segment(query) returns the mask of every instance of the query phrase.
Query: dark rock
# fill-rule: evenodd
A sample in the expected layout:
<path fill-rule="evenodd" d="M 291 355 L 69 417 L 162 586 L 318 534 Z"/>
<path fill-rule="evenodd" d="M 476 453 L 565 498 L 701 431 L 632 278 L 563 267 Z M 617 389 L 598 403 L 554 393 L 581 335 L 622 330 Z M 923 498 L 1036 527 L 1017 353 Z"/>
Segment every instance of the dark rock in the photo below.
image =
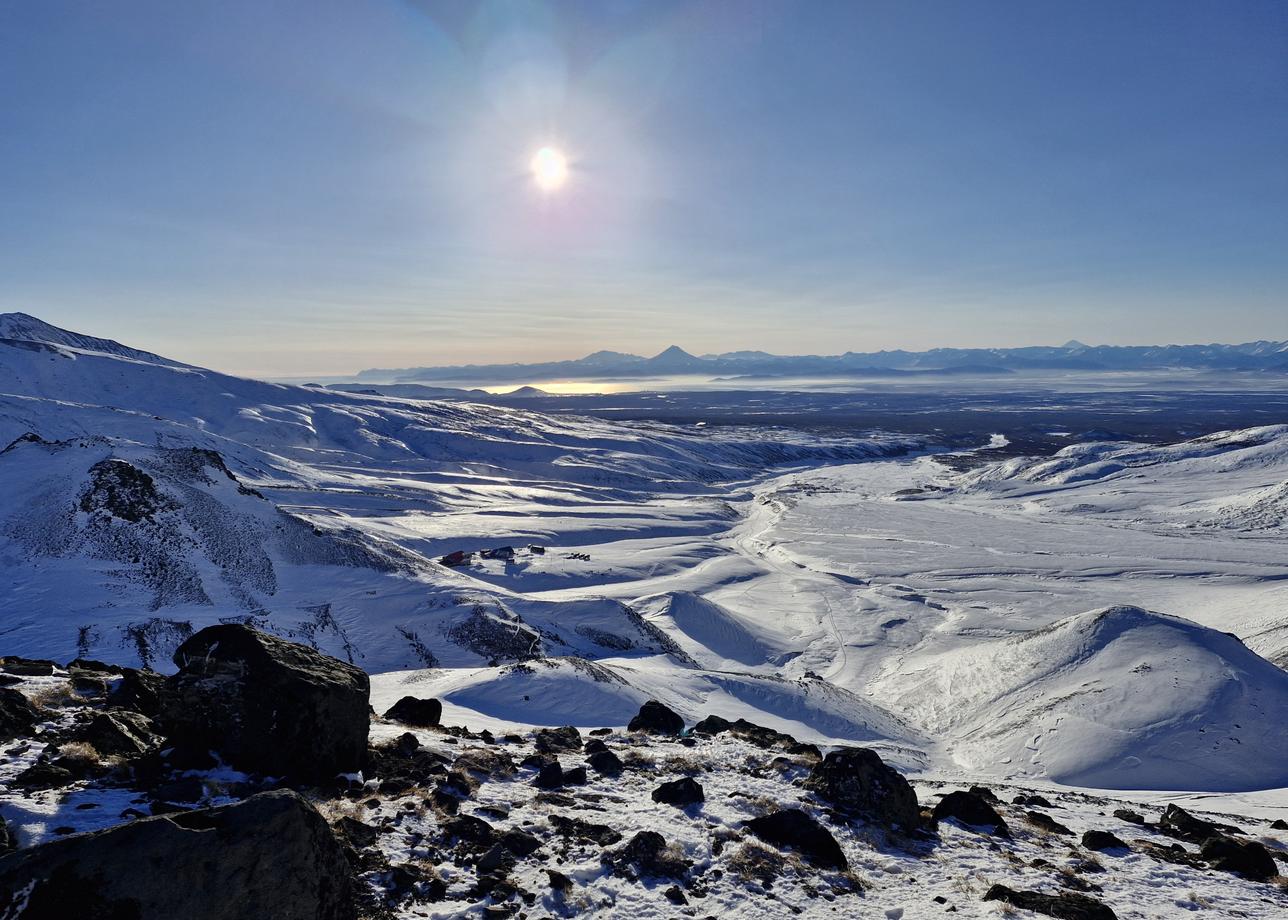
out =
<path fill-rule="evenodd" d="M 695 735 L 715 736 L 726 732 L 762 748 L 783 750 L 790 753 L 819 754 L 817 747 L 813 745 L 802 745 L 789 735 L 742 719 L 732 722 L 718 716 L 710 715 L 694 725 L 693 731 Z"/>
<path fill-rule="evenodd" d="M 574 726 L 566 726 L 558 728 L 549 728 L 539 729 L 535 734 L 534 739 L 537 752 L 545 754 L 554 754 L 565 751 L 579 751 L 582 747 L 582 740 L 579 732 Z"/>
<path fill-rule="evenodd" d="M 917 826 L 919 815 L 916 794 L 902 775 L 884 763 L 874 751 L 861 748 L 841 748 L 831 752 L 812 769 L 804 784 L 826 802 L 841 811 L 870 818 L 887 825 L 896 825 L 909 832 Z"/>
<path fill-rule="evenodd" d="M 500 842 L 508 851 L 518 857 L 523 858 L 529 856 L 541 847 L 541 841 L 533 835 L 517 829 L 512 829 L 501 835 Z"/>
<path fill-rule="evenodd" d="M 1050 808 L 1054 807 L 1050 801 L 1040 794 L 1033 793 L 1031 794 L 1022 794 L 1018 795 L 1013 799 L 1012 803 L 1016 805 L 1026 806 L 1036 808 Z"/>
<path fill-rule="evenodd" d="M 121 675 L 126 669 L 119 665 L 111 664 L 88 658 L 79 657 L 66 664 L 66 670 L 70 672 L 78 670 L 108 675 Z"/>
<path fill-rule="evenodd" d="M 646 877 L 669 878 L 682 878 L 687 874 L 692 864 L 688 861 L 672 855 L 664 838 L 655 831 L 640 831 L 618 849 L 605 852 L 601 857 L 601 863 L 614 873 L 632 880 Z"/>
<path fill-rule="evenodd" d="M 1277 876 L 1278 870 L 1275 861 L 1264 845 L 1255 841 L 1241 841 L 1227 835 L 1209 837 L 1201 846 L 1200 855 L 1212 868 L 1238 874 L 1253 880 L 1262 881 Z"/>
<path fill-rule="evenodd" d="M 688 900 L 683 891 L 677 885 L 672 885 L 663 892 L 664 896 L 667 900 L 676 905 L 686 905 Z"/>
<path fill-rule="evenodd" d="M 641 708 L 636 716 L 632 718 L 627 727 L 629 731 L 635 731 L 666 735 L 678 735 L 684 730 L 684 721 L 682 717 L 663 704 L 655 700 L 648 700 Z"/>
<path fill-rule="evenodd" d="M 606 750 L 593 752 L 587 759 L 589 766 L 598 773 L 610 776 L 616 776 L 622 773 L 624 766 L 619 757 L 611 751 Z"/>
<path fill-rule="evenodd" d="M 489 847 L 495 842 L 496 834 L 494 828 L 487 822 L 477 817 L 461 815 L 451 819 L 443 825 L 443 830 L 448 837 L 458 839 L 480 850 Z"/>
<path fill-rule="evenodd" d="M 951 818 L 972 828 L 992 828 L 992 833 L 998 836 L 1009 837 L 1010 831 L 1006 823 L 994 808 L 982 798 L 972 793 L 963 791 L 954 791 L 944 796 L 935 806 L 932 813 L 932 818 L 935 823 Z"/>
<path fill-rule="evenodd" d="M 517 862 L 514 855 L 500 843 L 496 843 L 487 850 L 476 862 L 476 869 L 481 874 L 490 874 L 495 873 L 508 874 Z"/>
<path fill-rule="evenodd" d="M 0 741 L 7 741 L 17 737 L 31 734 L 41 718 L 39 713 L 22 692 L 6 688 L 0 688 Z"/>
<path fill-rule="evenodd" d="M 564 772 L 560 764 L 556 761 L 548 763 L 541 767 L 533 781 L 538 788 L 547 789 L 556 789 L 564 786 Z"/>
<path fill-rule="evenodd" d="M 823 755 L 817 745 L 810 743 L 802 743 L 798 742 L 789 745 L 786 750 L 787 754 L 813 760 L 821 760 Z"/>
<path fill-rule="evenodd" d="M 565 893 L 569 891 L 573 888 L 573 883 L 568 876 L 558 871 L 547 868 L 546 871 L 549 881 L 550 888 L 556 891 Z"/>
<path fill-rule="evenodd" d="M 489 777 L 509 776 L 516 772 L 516 766 L 513 758 L 507 752 L 480 748 L 474 748 L 460 753 L 453 765 L 457 769 Z"/>
<path fill-rule="evenodd" d="M 0 818 L 0 855 L 15 850 L 18 845 L 17 840 L 12 829 L 6 821 Z"/>
<path fill-rule="evenodd" d="M 588 781 L 587 770 L 583 765 L 563 771 L 563 785 L 585 785 Z"/>
<path fill-rule="evenodd" d="M 1270 824 L 1271 829 L 1282 830 L 1288 830 L 1288 821 L 1281 819 L 1277 819 Z"/>
<path fill-rule="evenodd" d="M 363 770 L 367 756 L 369 682 L 366 674 L 358 668 L 311 649 L 234 623 L 205 628 L 182 644 L 173 658 L 180 669 L 167 683 L 161 724 L 173 742 L 188 749 L 218 751 L 226 761 L 243 770 L 304 780 L 330 780 L 338 774 Z"/>
<path fill-rule="evenodd" d="M 422 699 L 411 696 L 404 696 L 384 713 L 383 718 L 418 727 L 428 727 L 437 726 L 441 720 L 442 704 L 438 699 Z"/>
<path fill-rule="evenodd" d="M 205 787 L 198 777 L 180 777 L 155 787 L 151 792 L 151 797 L 156 801 L 163 802 L 188 804 L 197 802 L 205 796 Z"/>
<path fill-rule="evenodd" d="M 163 741 L 152 720 L 143 714 L 126 710 L 101 712 L 75 734 L 78 739 L 91 745 L 102 755 L 138 756 L 160 747 Z"/>
<path fill-rule="evenodd" d="M 377 828 L 346 815 L 337 820 L 334 825 L 336 832 L 340 836 L 356 849 L 364 849 L 375 845 L 379 835 Z"/>
<path fill-rule="evenodd" d="M 747 821 L 745 827 L 757 837 L 780 848 L 791 848 L 813 865 L 825 868 L 845 869 L 848 865 L 845 855 L 830 832 L 809 815 L 800 809 L 785 809 Z"/>
<path fill-rule="evenodd" d="M 973 794 L 987 801 L 991 804 L 1001 804 L 1000 800 L 990 788 L 984 786 L 972 785 L 968 791 Z"/>
<path fill-rule="evenodd" d="M 582 749 L 584 754 L 588 755 L 603 752 L 607 752 L 610 750 L 604 741 L 598 738 L 593 738 L 584 744 Z"/>
<path fill-rule="evenodd" d="M 131 710 L 155 718 L 160 714 L 162 706 L 162 698 L 167 681 L 163 676 L 152 671 L 129 669 L 123 669 L 118 681 L 108 694 L 107 703 L 111 707 Z"/>
<path fill-rule="evenodd" d="M 676 780 L 664 783 L 652 792 L 652 801 L 671 805 L 681 808 L 704 801 L 704 791 L 702 786 L 690 777 L 684 777 Z"/>
<path fill-rule="evenodd" d="M 275 920 L 351 920 L 355 917 L 350 871 L 339 844 L 315 809 L 294 792 L 282 791 L 256 795 L 238 804 L 140 820 L 93 833 L 74 835 L 0 857 L 0 914 L 25 918 L 74 918 L 104 920 L 179 918 L 237 920 L 248 917 L 271 917 Z"/>
<path fill-rule="evenodd" d="M 607 736 L 613 733 L 611 728 L 604 727 L 602 728 L 592 729 L 588 734 L 595 736 Z"/>
<path fill-rule="evenodd" d="M 605 825 L 590 823 L 577 818 L 571 818 L 561 815 L 553 814 L 549 816 L 549 821 L 555 832 L 561 836 L 597 843 L 601 846 L 607 846 L 617 843 L 622 839 L 622 835 L 612 828 Z"/>
<path fill-rule="evenodd" d="M 13 781 L 14 785 L 22 789 L 31 790 L 59 788 L 70 784 L 77 779 L 71 771 L 64 767 L 45 762 L 38 762 L 17 775 Z"/>
<path fill-rule="evenodd" d="M 1137 812 L 1127 809 L 1118 809 L 1113 812 L 1113 816 L 1125 822 L 1137 825 L 1143 825 L 1145 821 L 1144 817 Z"/>
<path fill-rule="evenodd" d="M 1101 851 L 1127 848 L 1127 844 L 1115 835 L 1110 832 L 1098 830 L 1087 830 L 1082 836 L 1081 841 L 1084 848 Z"/>
<path fill-rule="evenodd" d="M 1201 843 L 1208 838 L 1228 833 L 1242 833 L 1238 828 L 1197 818 L 1175 804 L 1169 804 L 1160 818 L 1158 825 L 1160 832 L 1175 838 Z"/>
<path fill-rule="evenodd" d="M 1048 815 L 1042 812 L 1031 810 L 1026 813 L 1026 818 L 1030 824 L 1042 830 L 1056 834 L 1070 836 L 1074 835 L 1072 830 L 1056 821 Z"/>
<path fill-rule="evenodd" d="M 999 884 L 993 884 L 982 899 L 988 901 L 998 900 L 1016 907 L 1064 920 L 1118 920 L 1111 908 L 1099 901 L 1086 895 L 1068 892 L 1053 895 L 1032 891 L 1018 891 Z"/>
<path fill-rule="evenodd" d="M 51 676 L 58 665 L 53 661 L 41 659 L 29 659 L 16 656 L 2 656 L 0 660 L 0 670 L 10 674 L 24 676 Z"/>
<path fill-rule="evenodd" d="M 393 904 L 409 898 L 418 901 L 436 902 L 446 897 L 447 887 L 444 881 L 431 869 L 416 865 L 403 863 L 390 866 L 388 876 L 389 899 Z"/>

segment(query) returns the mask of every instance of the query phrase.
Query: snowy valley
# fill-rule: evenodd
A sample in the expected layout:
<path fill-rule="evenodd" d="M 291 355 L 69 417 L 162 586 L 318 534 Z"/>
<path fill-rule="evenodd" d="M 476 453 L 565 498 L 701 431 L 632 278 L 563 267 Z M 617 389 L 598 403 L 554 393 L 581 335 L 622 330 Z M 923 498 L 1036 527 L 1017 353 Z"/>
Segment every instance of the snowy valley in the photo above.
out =
<path fill-rule="evenodd" d="M 453 806 L 416 792 L 410 812 L 385 794 L 363 813 L 364 794 L 342 800 L 363 824 L 414 832 L 369 843 L 360 883 L 385 893 L 388 916 L 529 915 L 803 915 L 991 916 L 1004 908 L 975 877 L 1018 889 L 1088 891 L 1122 917 L 1288 916 L 1284 886 L 1213 869 L 1193 852 L 1159 856 L 1176 838 L 1123 847 L 1085 880 L 1075 836 L 1094 829 L 1126 835 L 1113 811 L 1181 806 L 1236 825 L 1288 863 L 1288 786 L 1288 424 L 1205 433 L 1177 442 L 1076 440 L 1052 454 L 991 457 L 987 430 L 972 449 L 926 434 L 625 422 L 465 402 L 417 400 L 234 378 L 11 314 L 0 318 L 0 653 L 59 665 L 13 682 L 35 699 L 55 699 L 74 658 L 172 675 L 176 650 L 210 626 L 240 624 L 322 652 L 367 673 L 376 714 L 409 695 L 442 703 L 432 726 L 376 717 L 371 742 L 425 751 L 450 768 L 466 746 L 492 756 Z M 766 886 L 747 843 L 734 870 L 738 826 L 786 798 L 822 819 L 816 762 L 832 749 L 866 747 L 908 779 L 927 809 L 942 792 L 987 785 L 1008 801 L 1037 795 L 1077 832 L 1067 843 L 1025 807 L 996 803 L 1013 826 L 1006 837 L 981 834 L 945 811 L 935 846 L 833 821 L 853 877 L 820 879 L 804 866 L 772 869 L 795 880 Z M 399 889 L 389 866 L 433 862 L 418 842 L 469 815 L 530 835 L 535 813 L 555 826 L 580 812 L 628 819 L 615 834 L 658 831 L 705 882 L 686 891 L 599 867 L 599 849 L 564 853 L 569 891 L 509 855 L 510 890 L 477 886 L 469 846 L 436 864 L 444 891 L 429 899 L 428 874 Z M 69 792 L 4 790 L 0 808 L 23 846 L 118 824 L 129 795 L 83 778 Z M 523 757 L 598 755 L 584 739 L 600 728 L 626 767 L 539 790 L 523 772 Z M 680 822 L 648 790 L 682 773 L 704 784 L 706 805 L 687 802 Z M 677 716 L 689 729 L 642 736 L 626 728 L 650 700 Z M 230 804 L 248 775 L 221 764 L 226 776 L 187 804 Z M 1 783 L 36 764 L 40 746 L 16 744 L 0 767 Z M 711 714 L 771 733 L 697 732 L 691 727 Z M 47 732 L 66 731 L 77 719 L 73 700 L 40 715 Z M 578 738 L 544 751 L 535 729 L 569 727 Z"/>

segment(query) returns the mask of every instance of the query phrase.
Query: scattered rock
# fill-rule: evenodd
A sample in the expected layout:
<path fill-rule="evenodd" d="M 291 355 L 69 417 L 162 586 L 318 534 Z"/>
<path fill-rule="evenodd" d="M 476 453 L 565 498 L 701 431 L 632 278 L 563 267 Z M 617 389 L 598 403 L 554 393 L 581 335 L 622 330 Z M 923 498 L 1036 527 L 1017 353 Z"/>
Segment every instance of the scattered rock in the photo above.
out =
<path fill-rule="evenodd" d="M 672 853 L 664 838 L 655 831 L 641 831 L 618 849 L 605 852 L 601 857 L 601 863 L 614 873 L 633 880 L 646 877 L 669 878 L 681 878 L 687 875 L 692 863 Z"/>
<path fill-rule="evenodd" d="M 450 838 L 461 840 L 473 848 L 482 849 L 489 847 L 495 842 L 496 836 L 495 830 L 488 822 L 474 816 L 460 815 L 444 823 L 443 828 L 445 835 Z"/>
<path fill-rule="evenodd" d="M 822 757 L 816 745 L 800 744 L 791 735 L 758 725 L 741 718 L 732 722 L 719 716 L 709 715 L 694 726 L 693 731 L 695 735 L 715 736 L 727 732 L 759 747 L 770 749 L 780 749 L 793 754 Z"/>
<path fill-rule="evenodd" d="M 41 659 L 29 659 L 16 656 L 2 656 L 0 660 L 0 670 L 10 674 L 24 676 L 49 676 L 53 674 L 58 665 L 53 661 Z"/>
<path fill-rule="evenodd" d="M 317 811 L 296 793 L 281 791 L 257 795 L 234 805 L 139 820 L 101 831 L 70 836 L 0 857 L 0 915 L 30 918 L 200 918 L 204 920 L 239 920 L 246 917 L 271 917 L 275 920 L 351 920 L 355 917 L 350 871 L 340 846 Z"/>
<path fill-rule="evenodd" d="M 1030 824 L 1046 832 L 1073 837 L 1074 831 L 1056 821 L 1048 815 L 1042 812 L 1031 810 L 1026 813 L 1026 818 Z"/>
<path fill-rule="evenodd" d="M 676 905 L 684 905 L 688 904 L 688 900 L 683 891 L 677 885 L 672 885 L 663 892 L 664 896 L 670 902 Z"/>
<path fill-rule="evenodd" d="M 1144 817 L 1135 811 L 1128 809 L 1118 809 L 1113 812 L 1113 816 L 1127 823 L 1138 825 L 1143 825 L 1145 821 Z"/>
<path fill-rule="evenodd" d="M 1068 892 L 1053 895 L 1032 891 L 1018 891 L 999 884 L 993 884 L 982 899 L 988 901 L 998 900 L 1016 907 L 1064 920 L 1118 920 L 1111 908 L 1099 901 L 1086 895 Z"/>
<path fill-rule="evenodd" d="M 903 776 L 897 771 L 885 764 L 875 752 L 865 748 L 841 748 L 831 752 L 819 763 L 814 766 L 804 785 L 833 807 L 848 813 L 862 815 L 910 831 L 917 826 L 919 815 L 916 794 Z"/>
<path fill-rule="evenodd" d="M 982 798 L 972 793 L 963 791 L 954 791 L 944 796 L 934 807 L 932 817 L 935 824 L 949 817 L 971 828 L 992 828 L 991 833 L 997 836 L 1010 837 L 1009 827 L 1004 820 L 992 806 Z"/>
<path fill-rule="evenodd" d="M 1262 881 L 1277 876 L 1278 870 L 1275 861 L 1264 845 L 1255 841 L 1242 841 L 1226 835 L 1216 835 L 1204 841 L 1199 854 L 1212 868 L 1238 874 L 1253 880 Z"/>
<path fill-rule="evenodd" d="M 1118 849 L 1125 849 L 1129 846 L 1114 834 L 1110 832 L 1098 830 L 1087 830 L 1082 836 L 1081 841 L 1084 848 L 1099 851 Z"/>
<path fill-rule="evenodd" d="M 562 787 L 565 782 L 564 772 L 560 764 L 556 761 L 551 761 L 541 767 L 533 781 L 538 788 L 547 789 L 556 789 Z"/>
<path fill-rule="evenodd" d="M 1169 804 L 1160 818 L 1157 828 L 1164 834 L 1180 839 L 1201 843 L 1210 837 L 1231 833 L 1242 833 L 1238 828 L 1197 818 L 1175 804 Z"/>
<path fill-rule="evenodd" d="M 997 795 L 988 787 L 977 785 L 972 785 L 968 791 L 973 794 L 987 801 L 991 804 L 1002 804 Z"/>
<path fill-rule="evenodd" d="M 384 713 L 383 718 L 418 727 L 433 727 L 441 723 L 442 705 L 438 699 L 422 699 L 411 696 L 404 696 Z"/>
<path fill-rule="evenodd" d="M 226 761 L 241 769 L 305 780 L 322 780 L 363 769 L 367 755 L 369 681 L 364 671 L 303 645 L 295 644 L 239 624 L 226 624 L 205 628 L 182 644 L 174 656 L 179 672 L 168 680 L 160 722 L 176 745 L 199 751 L 217 750 Z"/>
<path fill-rule="evenodd" d="M 627 727 L 629 731 L 635 731 L 666 735 L 680 735 L 685 727 L 683 718 L 663 704 L 655 700 L 648 700 L 641 708 L 636 716 L 632 718 Z"/>
<path fill-rule="evenodd" d="M 844 869 L 848 867 L 846 857 L 830 832 L 809 815 L 800 809 L 785 809 L 747 821 L 745 827 L 757 837 L 780 848 L 790 848 L 798 853 L 808 862 L 818 867 Z"/>
<path fill-rule="evenodd" d="M 622 838 L 622 834 L 612 828 L 605 825 L 592 823 L 576 818 L 571 818 L 561 815 L 553 814 L 549 816 L 549 821 L 555 832 L 561 836 L 597 843 L 601 846 L 608 846 L 619 842 Z"/>
<path fill-rule="evenodd" d="M 163 676 L 152 671 L 124 668 L 114 687 L 109 692 L 106 703 L 111 707 L 131 710 L 155 718 L 160 715 L 166 680 Z"/>
<path fill-rule="evenodd" d="M 38 762 L 17 775 L 13 780 L 13 784 L 21 789 L 32 790 L 59 788 L 70 784 L 77 779 L 69 769 L 46 762 Z"/>
<path fill-rule="evenodd" d="M 0 741 L 6 741 L 32 733 L 36 724 L 40 721 L 40 714 L 21 691 L 0 687 Z"/>
<path fill-rule="evenodd" d="M 78 739 L 92 745 L 101 755 L 137 756 L 159 748 L 164 740 L 158 732 L 152 720 L 143 714 L 126 710 L 102 712 L 75 734 Z"/>
<path fill-rule="evenodd" d="M 572 726 L 565 726 L 558 728 L 549 728 L 539 729 L 535 734 L 535 748 L 539 753 L 554 754 L 566 751 L 580 751 L 582 747 L 582 741 L 579 730 Z"/>
<path fill-rule="evenodd" d="M 624 768 L 622 761 L 613 751 L 604 750 L 592 753 L 587 759 L 589 766 L 598 773 L 609 776 L 616 776 L 621 774 Z"/>
<path fill-rule="evenodd" d="M 704 801 L 704 791 L 702 786 L 690 777 L 684 777 L 676 780 L 664 783 L 652 792 L 652 801 L 671 805 L 681 808 Z"/>
<path fill-rule="evenodd" d="M 1271 829 L 1282 830 L 1288 830 L 1288 821 L 1281 819 L 1277 819 L 1270 824 Z"/>

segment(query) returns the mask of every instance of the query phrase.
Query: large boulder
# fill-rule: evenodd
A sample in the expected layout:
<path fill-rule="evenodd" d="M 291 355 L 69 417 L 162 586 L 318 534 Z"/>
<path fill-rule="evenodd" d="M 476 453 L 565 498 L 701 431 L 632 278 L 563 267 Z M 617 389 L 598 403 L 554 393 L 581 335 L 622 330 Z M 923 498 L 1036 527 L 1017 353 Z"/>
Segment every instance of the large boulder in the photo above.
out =
<path fill-rule="evenodd" d="M 1227 835 L 1217 835 L 1207 839 L 1201 846 L 1200 855 L 1212 868 L 1242 875 L 1250 879 L 1262 881 L 1272 878 L 1278 874 L 1278 869 L 1274 858 L 1263 844 L 1252 840 L 1242 841 Z"/>
<path fill-rule="evenodd" d="M 912 831 L 919 822 L 918 802 L 912 787 L 900 773 L 884 763 L 874 751 L 862 748 L 841 748 L 831 752 L 813 768 L 804 785 L 826 802 L 841 811 L 866 817 L 887 825 L 897 825 L 905 831 Z"/>
<path fill-rule="evenodd" d="M 791 848 L 812 865 L 823 868 L 844 869 L 848 868 L 848 861 L 832 834 L 811 816 L 800 809 L 784 809 L 746 821 L 746 829 L 761 839 L 780 848 Z"/>
<path fill-rule="evenodd" d="M 436 699 L 423 699 L 412 696 L 404 696 L 384 713 L 384 718 L 416 727 L 433 727 L 439 724 L 442 713 L 442 703 Z"/>
<path fill-rule="evenodd" d="M 973 793 L 959 790 L 946 794 L 935 806 L 932 813 L 932 820 L 936 823 L 946 819 L 953 819 L 971 828 L 989 828 L 991 833 L 998 836 L 1009 837 L 1010 833 L 1008 825 L 991 804 L 982 797 Z"/>
<path fill-rule="evenodd" d="M 322 781 L 361 770 L 365 764 L 369 724 L 369 679 L 361 669 L 300 645 L 234 623 L 205 628 L 182 644 L 173 657 L 180 671 L 168 680 L 159 722 L 176 746 L 195 752 L 213 751 L 239 769 L 303 781 Z"/>
<path fill-rule="evenodd" d="M 100 918 L 104 920 L 240 920 L 251 916 L 280 920 L 352 920 L 355 916 L 351 873 L 339 843 L 316 810 L 294 792 L 278 791 L 257 795 L 236 804 L 145 819 L 100 831 L 66 837 L 0 857 L 0 915 L 11 920 L 52 920 L 56 918 Z"/>
<path fill-rule="evenodd" d="M 665 735 L 680 735 L 684 728 L 684 719 L 668 707 L 655 700 L 648 700 L 628 725 L 628 730 Z"/>

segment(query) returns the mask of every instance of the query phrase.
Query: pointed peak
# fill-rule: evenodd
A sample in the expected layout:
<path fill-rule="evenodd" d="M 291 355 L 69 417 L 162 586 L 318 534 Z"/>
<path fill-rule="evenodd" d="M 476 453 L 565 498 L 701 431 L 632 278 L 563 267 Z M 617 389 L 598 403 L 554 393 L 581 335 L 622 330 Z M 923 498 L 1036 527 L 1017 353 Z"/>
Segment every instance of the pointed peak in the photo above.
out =
<path fill-rule="evenodd" d="M 679 358 L 691 359 L 695 357 L 677 345 L 672 345 L 667 348 L 655 356 L 653 360 Z"/>
<path fill-rule="evenodd" d="M 1079 350 L 1086 349 L 1089 347 L 1075 339 L 1071 339 L 1062 346 L 1063 349 L 1070 350 Z"/>

